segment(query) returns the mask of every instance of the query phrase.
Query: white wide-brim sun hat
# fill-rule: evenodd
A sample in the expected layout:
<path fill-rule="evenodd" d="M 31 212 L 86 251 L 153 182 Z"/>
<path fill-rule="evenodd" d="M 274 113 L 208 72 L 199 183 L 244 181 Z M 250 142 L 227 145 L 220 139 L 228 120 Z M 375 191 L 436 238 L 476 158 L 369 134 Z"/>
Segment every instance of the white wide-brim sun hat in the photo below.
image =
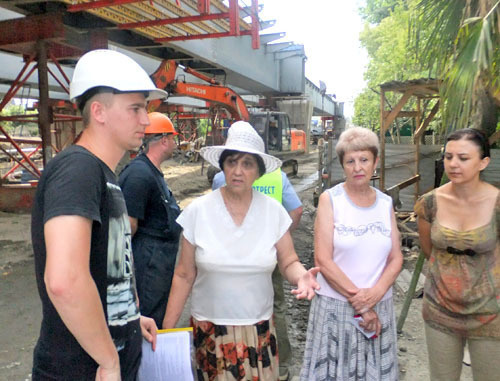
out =
<path fill-rule="evenodd" d="M 281 167 L 282 163 L 281 160 L 271 155 L 265 153 L 265 147 L 262 139 L 255 130 L 248 122 L 239 121 L 232 124 L 228 131 L 228 136 L 225 145 L 220 146 L 209 146 L 201 148 L 200 153 L 203 158 L 215 167 L 221 169 L 219 165 L 219 159 L 223 151 L 228 150 L 233 150 L 245 153 L 255 154 L 261 157 L 264 163 L 266 169 L 266 173 L 270 173 Z"/>

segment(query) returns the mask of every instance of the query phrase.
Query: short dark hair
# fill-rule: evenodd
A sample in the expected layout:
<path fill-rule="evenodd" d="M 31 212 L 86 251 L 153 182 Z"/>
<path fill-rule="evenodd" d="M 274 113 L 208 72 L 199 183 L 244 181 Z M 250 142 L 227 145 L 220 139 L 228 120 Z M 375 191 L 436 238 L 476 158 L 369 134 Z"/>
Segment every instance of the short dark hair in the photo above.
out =
<path fill-rule="evenodd" d="M 473 142 L 480 149 L 481 155 L 481 159 L 483 159 L 490 156 L 490 147 L 488 139 L 486 135 L 483 131 L 477 129 L 471 128 L 467 128 L 463 129 L 457 130 L 451 133 L 447 136 L 446 143 L 450 141 L 455 141 L 464 139 Z"/>
<path fill-rule="evenodd" d="M 140 152 L 142 153 L 146 153 L 147 154 L 149 152 L 150 144 L 157 141 L 161 140 L 162 137 L 167 135 L 162 133 L 157 133 L 159 134 L 150 134 L 146 135 L 143 139 L 143 143 L 140 148 Z"/>
<path fill-rule="evenodd" d="M 106 93 L 115 94 L 117 90 L 113 88 L 105 86 L 98 86 L 87 90 L 81 95 L 76 99 L 76 102 L 77 106 L 82 114 L 85 107 L 85 106 L 89 100 L 93 97 L 98 94 Z"/>
<path fill-rule="evenodd" d="M 90 104 L 89 101 L 95 96 L 101 94 L 115 94 L 134 93 L 138 92 L 143 94 L 146 98 L 149 96 L 149 92 L 145 91 L 120 91 L 114 88 L 105 86 L 98 86 L 90 89 L 85 92 L 76 99 L 76 103 L 79 110 L 82 116 L 84 126 L 88 125 L 90 121 L 90 110 L 88 106 Z"/>
<path fill-rule="evenodd" d="M 247 152 L 243 152 L 235 150 L 224 150 L 221 154 L 219 160 L 219 166 L 221 170 L 224 170 L 223 166 L 225 161 L 228 157 L 235 156 L 236 160 L 243 156 Z M 249 153 L 251 155 L 255 157 L 256 159 L 259 171 L 259 177 L 266 173 L 266 168 L 262 158 L 258 155 L 257 154 Z"/>

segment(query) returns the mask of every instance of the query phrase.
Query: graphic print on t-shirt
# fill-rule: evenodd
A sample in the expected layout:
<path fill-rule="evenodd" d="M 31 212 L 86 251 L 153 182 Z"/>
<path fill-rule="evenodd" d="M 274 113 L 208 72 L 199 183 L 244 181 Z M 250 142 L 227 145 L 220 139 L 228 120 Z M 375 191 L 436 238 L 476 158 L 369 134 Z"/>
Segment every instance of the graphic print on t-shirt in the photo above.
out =
<path fill-rule="evenodd" d="M 106 184 L 111 203 L 109 225 L 107 261 L 107 273 L 108 277 L 107 298 L 108 326 L 113 327 L 120 327 L 125 326 L 128 322 L 139 318 L 139 312 L 136 303 L 135 285 L 133 281 L 133 261 L 131 247 L 131 231 L 125 204 L 119 187 L 109 182 Z M 124 343 L 119 343 L 115 341 L 118 351 L 123 347 Z"/>

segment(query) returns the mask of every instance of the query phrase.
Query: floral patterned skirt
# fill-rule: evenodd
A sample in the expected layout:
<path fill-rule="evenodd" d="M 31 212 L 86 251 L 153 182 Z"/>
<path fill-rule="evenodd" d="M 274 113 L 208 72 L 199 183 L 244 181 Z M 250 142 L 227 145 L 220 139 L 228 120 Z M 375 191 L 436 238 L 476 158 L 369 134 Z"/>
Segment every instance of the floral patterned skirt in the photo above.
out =
<path fill-rule="evenodd" d="M 227 325 L 217 325 L 207 321 L 198 321 L 192 317 L 191 322 L 193 329 L 197 376 L 199 381 L 234 381 L 238 380 L 259 381 L 277 381 L 279 370 L 276 334 L 273 320 L 265 320 L 252 325 L 235 326 Z"/>

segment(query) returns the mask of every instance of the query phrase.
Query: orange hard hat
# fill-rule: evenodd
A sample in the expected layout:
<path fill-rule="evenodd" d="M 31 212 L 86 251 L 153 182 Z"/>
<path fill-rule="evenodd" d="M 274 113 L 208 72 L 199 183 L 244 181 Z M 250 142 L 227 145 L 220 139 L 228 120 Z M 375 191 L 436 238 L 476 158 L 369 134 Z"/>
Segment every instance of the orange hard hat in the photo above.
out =
<path fill-rule="evenodd" d="M 151 124 L 147 126 L 145 130 L 145 134 L 153 134 L 170 133 L 174 135 L 179 134 L 175 130 L 172 121 L 165 115 L 161 113 L 157 112 L 153 112 L 148 114 L 149 119 Z"/>

